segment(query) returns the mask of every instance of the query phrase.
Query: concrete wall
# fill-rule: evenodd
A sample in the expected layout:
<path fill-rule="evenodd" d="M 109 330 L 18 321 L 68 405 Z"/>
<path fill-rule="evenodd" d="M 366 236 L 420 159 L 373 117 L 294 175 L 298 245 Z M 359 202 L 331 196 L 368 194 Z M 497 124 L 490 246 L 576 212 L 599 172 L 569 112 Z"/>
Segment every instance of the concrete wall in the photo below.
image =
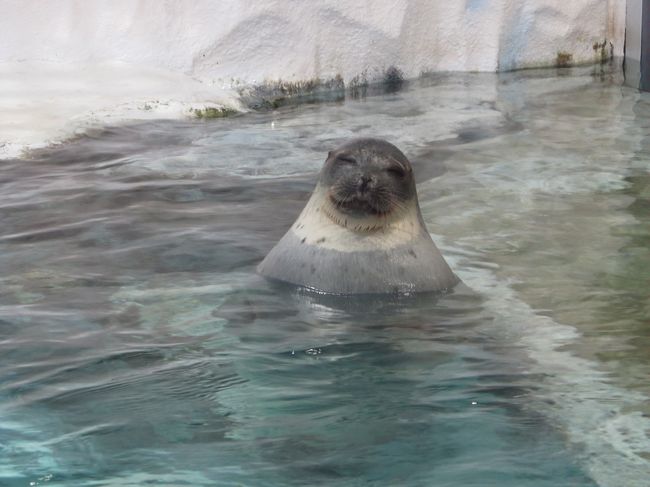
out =
<path fill-rule="evenodd" d="M 625 45 L 625 78 L 628 85 L 639 88 L 646 91 L 650 91 L 650 26 L 647 25 L 650 20 L 650 0 L 627 0 L 626 22 Z"/>
<path fill-rule="evenodd" d="M 643 0 L 627 0 L 626 14 L 625 51 L 625 62 L 624 66 L 625 78 L 626 83 L 630 86 L 636 87 L 640 87 L 640 71 L 641 49 L 642 23 L 642 6 Z"/>
<path fill-rule="evenodd" d="M 345 82 L 365 77 L 371 79 L 379 78 L 388 66 L 396 66 L 409 78 L 427 71 L 453 70 L 468 71 L 492 71 L 597 61 L 604 54 L 622 56 L 625 24 L 625 0 L 216 0 L 0 0 L 0 62 L 19 61 L 41 61 L 65 63 L 95 63 L 119 61 L 140 66 L 168 69 L 222 85 L 259 83 L 279 80 L 296 81 L 342 77 Z"/>

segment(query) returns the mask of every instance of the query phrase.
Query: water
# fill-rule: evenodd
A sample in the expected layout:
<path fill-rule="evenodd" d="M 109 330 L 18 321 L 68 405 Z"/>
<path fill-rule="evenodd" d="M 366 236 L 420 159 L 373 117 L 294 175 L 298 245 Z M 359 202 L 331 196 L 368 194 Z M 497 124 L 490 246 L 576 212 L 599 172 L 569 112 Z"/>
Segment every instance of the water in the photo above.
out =
<path fill-rule="evenodd" d="M 0 162 L 0 486 L 254 485 L 565 486 L 648 486 L 650 477 L 650 244 L 650 97 L 622 85 L 619 73 L 597 68 L 490 75 L 440 75 L 419 81 L 396 93 L 298 106 L 211 122 L 150 123 L 105 129 L 25 159 Z M 448 295 L 364 300 L 318 297 L 270 284 L 254 274 L 255 266 L 291 224 L 307 198 L 327 151 L 349 136 L 385 136 L 413 159 L 424 217 L 437 243 L 464 284 Z"/>

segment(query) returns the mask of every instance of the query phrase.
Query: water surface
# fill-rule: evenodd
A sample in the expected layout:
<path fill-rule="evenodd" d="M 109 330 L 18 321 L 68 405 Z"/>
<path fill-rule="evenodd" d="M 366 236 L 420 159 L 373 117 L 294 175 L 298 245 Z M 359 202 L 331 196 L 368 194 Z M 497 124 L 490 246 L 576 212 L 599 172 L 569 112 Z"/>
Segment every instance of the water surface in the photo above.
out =
<path fill-rule="evenodd" d="M 650 475 L 650 356 L 650 98 L 622 85 L 618 73 L 598 68 L 532 71 L 501 75 L 440 75 L 424 79 L 394 93 L 295 106 L 210 122 L 157 122 L 104 129 L 21 160 L 0 160 L 0 485 L 228 485 L 645 486 Z M 447 259 L 465 284 L 449 295 L 402 298 L 352 299 L 319 297 L 272 285 L 254 274 L 254 268 L 294 220 L 309 195 L 327 151 L 351 136 L 386 137 L 413 160 L 424 218 Z"/>

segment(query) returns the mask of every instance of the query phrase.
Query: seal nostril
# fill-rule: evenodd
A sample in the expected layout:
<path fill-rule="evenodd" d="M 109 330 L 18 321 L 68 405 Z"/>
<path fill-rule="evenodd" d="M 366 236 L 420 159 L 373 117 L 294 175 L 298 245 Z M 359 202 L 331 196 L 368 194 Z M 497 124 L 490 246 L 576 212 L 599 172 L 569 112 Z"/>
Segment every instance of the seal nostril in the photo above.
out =
<path fill-rule="evenodd" d="M 364 193 L 367 191 L 371 181 L 371 178 L 367 176 L 362 176 L 359 180 L 358 185 L 358 189 L 360 193 Z"/>

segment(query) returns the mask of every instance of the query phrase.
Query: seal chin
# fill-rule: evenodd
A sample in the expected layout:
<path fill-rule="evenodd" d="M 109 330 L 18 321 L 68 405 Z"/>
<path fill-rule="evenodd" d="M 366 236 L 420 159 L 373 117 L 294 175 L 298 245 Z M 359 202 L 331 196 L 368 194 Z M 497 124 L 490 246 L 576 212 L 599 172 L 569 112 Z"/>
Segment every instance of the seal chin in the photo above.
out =
<path fill-rule="evenodd" d="M 321 208 L 324 214 L 333 222 L 345 228 L 359 232 L 371 232 L 386 228 L 395 220 L 400 217 L 397 210 L 377 208 L 370 200 L 354 197 L 344 200 L 338 200 L 330 194 L 328 197 L 323 199 Z"/>
<path fill-rule="evenodd" d="M 332 205 L 340 212 L 353 217 L 360 218 L 374 217 L 379 218 L 386 217 L 390 212 L 390 208 L 380 208 L 374 204 L 370 199 L 363 197 L 358 197 L 354 196 L 346 199 L 338 199 L 331 195 L 330 194 L 329 198 Z"/>

